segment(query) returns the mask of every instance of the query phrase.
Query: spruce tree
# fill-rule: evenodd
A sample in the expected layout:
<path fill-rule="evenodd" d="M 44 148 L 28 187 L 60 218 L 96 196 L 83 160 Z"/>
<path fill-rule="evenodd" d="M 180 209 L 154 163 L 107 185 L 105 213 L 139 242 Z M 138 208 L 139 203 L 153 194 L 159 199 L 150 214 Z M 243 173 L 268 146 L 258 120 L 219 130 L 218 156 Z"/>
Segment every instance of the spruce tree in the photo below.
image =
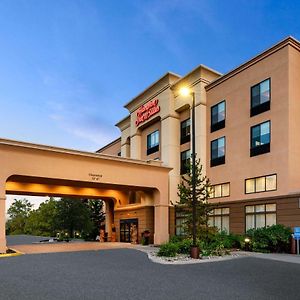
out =
<path fill-rule="evenodd" d="M 212 210 L 212 206 L 208 202 L 209 194 L 211 190 L 210 180 L 203 174 L 203 167 L 201 163 L 200 164 L 200 159 L 196 159 L 195 166 L 196 166 L 195 171 L 196 197 L 196 230 L 197 238 L 202 239 L 206 239 L 208 230 L 208 220 L 209 214 Z M 192 166 L 190 162 L 186 165 L 187 173 L 181 176 L 181 182 L 178 186 L 178 195 L 180 199 L 179 204 L 178 202 L 177 207 L 183 211 L 185 215 L 184 228 L 186 235 L 190 237 L 192 236 L 193 228 L 193 220 L 192 215 L 193 199 L 192 195 L 193 177 Z"/>

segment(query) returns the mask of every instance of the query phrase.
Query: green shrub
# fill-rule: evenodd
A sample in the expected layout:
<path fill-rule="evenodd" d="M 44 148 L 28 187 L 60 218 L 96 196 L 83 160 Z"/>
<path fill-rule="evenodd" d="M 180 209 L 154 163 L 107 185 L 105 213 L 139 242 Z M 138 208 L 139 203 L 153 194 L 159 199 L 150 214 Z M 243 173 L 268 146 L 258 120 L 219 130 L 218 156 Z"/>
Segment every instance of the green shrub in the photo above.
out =
<path fill-rule="evenodd" d="M 178 244 L 169 242 L 161 245 L 159 250 L 157 254 L 159 256 L 171 257 L 175 257 L 178 252 L 178 248 L 179 250 Z"/>
<path fill-rule="evenodd" d="M 282 225 L 275 225 L 256 229 L 251 229 L 247 231 L 246 235 L 251 239 L 249 244 L 250 250 L 257 252 L 289 252 L 290 247 L 291 229 Z"/>
<path fill-rule="evenodd" d="M 229 252 L 226 248 L 225 250 L 225 248 L 222 242 L 223 241 L 217 240 L 213 241 L 208 242 L 210 243 L 203 241 L 199 243 L 200 249 L 202 256 L 211 256 L 209 255 L 218 256 L 222 256 L 230 253 Z"/>
<path fill-rule="evenodd" d="M 223 231 L 224 232 L 219 233 L 215 236 L 215 240 L 221 241 L 224 247 L 224 248 L 228 249 L 237 248 L 242 248 L 243 244 L 244 237 L 240 235 L 232 234 L 227 234 L 227 233 Z"/>
<path fill-rule="evenodd" d="M 184 240 L 186 238 L 182 236 L 178 236 L 174 235 L 171 237 L 170 236 L 169 242 L 172 243 L 178 243 Z"/>
<path fill-rule="evenodd" d="M 190 254 L 190 249 L 192 245 L 192 240 L 190 239 L 185 239 L 177 243 L 178 247 L 178 253 L 183 254 Z"/>

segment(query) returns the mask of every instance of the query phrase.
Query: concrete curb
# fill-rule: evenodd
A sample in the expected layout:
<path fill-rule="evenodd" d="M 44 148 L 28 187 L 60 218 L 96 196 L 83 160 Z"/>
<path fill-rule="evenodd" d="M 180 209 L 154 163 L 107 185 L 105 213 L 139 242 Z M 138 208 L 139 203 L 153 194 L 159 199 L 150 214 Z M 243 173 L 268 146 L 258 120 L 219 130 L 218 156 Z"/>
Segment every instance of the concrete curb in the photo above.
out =
<path fill-rule="evenodd" d="M 192 264 L 207 263 L 220 262 L 239 258 L 243 258 L 248 257 L 242 253 L 241 254 L 237 253 L 233 253 L 228 255 L 220 256 L 216 256 L 200 259 L 193 259 L 186 257 L 181 258 L 183 259 L 174 260 L 173 258 L 169 258 L 165 257 L 166 258 L 156 256 L 158 249 L 157 250 L 144 248 L 146 249 L 140 248 L 133 248 L 136 250 L 146 253 L 148 257 L 148 259 L 154 263 L 162 264 L 167 265 L 183 265 Z"/>
<path fill-rule="evenodd" d="M 201 259 L 193 259 L 183 260 L 179 260 L 171 261 L 173 260 L 168 261 L 167 257 L 163 259 L 157 256 L 155 256 L 150 253 L 148 253 L 148 257 L 152 262 L 160 264 L 169 265 L 184 265 L 193 264 L 212 263 L 226 261 L 235 259 L 239 258 L 245 258 L 245 256 L 240 256 L 236 255 L 236 256 L 231 255 L 227 255 L 218 257 L 213 257 Z"/>
<path fill-rule="evenodd" d="M 14 253 L 12 253 L 0 254 L 0 260 L 1 258 L 14 257 L 24 255 L 24 253 L 18 251 L 12 248 L 9 248 L 14 251 L 16 252 Z"/>

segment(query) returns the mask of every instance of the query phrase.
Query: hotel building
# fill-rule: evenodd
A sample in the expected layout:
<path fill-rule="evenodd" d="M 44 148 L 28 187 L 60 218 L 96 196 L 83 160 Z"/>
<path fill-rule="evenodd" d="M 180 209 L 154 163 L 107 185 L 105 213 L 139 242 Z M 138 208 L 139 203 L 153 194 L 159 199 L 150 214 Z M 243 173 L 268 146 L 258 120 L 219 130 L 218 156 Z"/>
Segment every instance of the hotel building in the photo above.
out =
<path fill-rule="evenodd" d="M 168 188 L 169 224 L 169 235 L 182 234 L 182 213 L 175 208 L 178 201 L 177 189 L 181 176 L 185 171 L 185 165 L 190 156 L 191 143 L 190 138 L 191 112 L 190 105 L 192 100 L 179 94 L 180 87 L 189 87 L 195 95 L 196 127 L 196 152 L 213 187 L 210 202 L 216 205 L 209 223 L 231 233 L 244 233 L 247 229 L 277 224 L 282 224 L 293 227 L 300 226 L 300 50 L 300 42 L 290 36 L 272 47 L 224 75 L 204 65 L 200 65 L 184 76 L 168 72 L 126 104 L 128 115 L 116 124 L 121 133 L 121 137 L 101 149 L 98 153 L 146 161 L 157 160 L 163 166 L 170 167 Z M 121 236 L 126 230 L 126 223 L 135 222 L 141 228 L 153 231 L 153 219 L 161 217 L 155 214 L 152 206 L 140 199 L 144 197 L 139 191 L 130 191 L 128 204 L 119 209 L 115 206 L 114 221 Z M 139 176 L 148 177 L 146 171 Z"/>

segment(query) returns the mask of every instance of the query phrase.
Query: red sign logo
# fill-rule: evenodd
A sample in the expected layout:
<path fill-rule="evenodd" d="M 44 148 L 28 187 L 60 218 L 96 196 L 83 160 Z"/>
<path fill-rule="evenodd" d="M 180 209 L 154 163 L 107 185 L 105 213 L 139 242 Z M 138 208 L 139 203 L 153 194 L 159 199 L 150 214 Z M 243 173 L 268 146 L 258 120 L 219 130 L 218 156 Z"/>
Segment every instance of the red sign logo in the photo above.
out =
<path fill-rule="evenodd" d="M 158 99 L 151 101 L 144 105 L 143 105 L 138 109 L 137 114 L 137 119 L 135 123 L 137 127 L 138 126 L 142 123 L 149 119 L 150 117 L 154 115 L 160 111 L 160 106 L 158 106 Z"/>

